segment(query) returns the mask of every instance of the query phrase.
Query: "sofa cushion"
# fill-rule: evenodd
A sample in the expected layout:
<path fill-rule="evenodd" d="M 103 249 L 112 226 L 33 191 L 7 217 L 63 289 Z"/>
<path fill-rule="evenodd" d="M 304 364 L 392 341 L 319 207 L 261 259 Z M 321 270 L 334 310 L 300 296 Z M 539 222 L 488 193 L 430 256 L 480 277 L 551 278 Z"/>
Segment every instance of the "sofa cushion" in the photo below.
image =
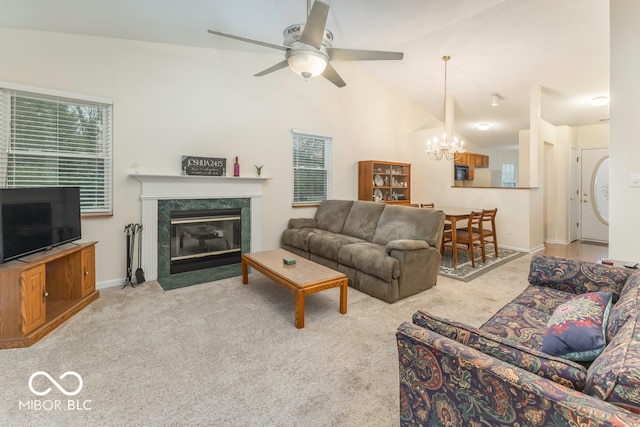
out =
<path fill-rule="evenodd" d="M 528 280 L 532 284 L 542 285 L 577 294 L 600 291 L 613 293 L 613 304 L 617 301 L 623 286 L 631 273 L 628 269 L 603 265 L 575 260 L 544 255 L 534 255 L 531 260 Z"/>
<path fill-rule="evenodd" d="M 491 318 L 480 327 L 481 330 L 488 332 L 519 343 L 527 348 L 532 349 L 539 350 L 542 344 L 542 340 L 550 315 L 532 308 L 517 304 L 509 303 L 501 309 Z"/>
<path fill-rule="evenodd" d="M 579 295 L 558 307 L 551 316 L 544 334 L 541 348 L 543 352 L 575 361 L 593 361 L 603 350 L 606 344 L 605 334 L 607 321 L 611 305 L 612 294 L 608 292 L 594 292 Z"/>
<path fill-rule="evenodd" d="M 640 413 L 640 318 L 636 317 L 624 323 L 604 350 L 591 364 L 587 373 L 587 380 L 584 392 L 588 394 L 636 413 Z"/>
<path fill-rule="evenodd" d="M 281 236 L 281 242 L 282 244 L 297 248 L 307 252 L 309 251 L 309 247 L 310 241 L 312 236 L 319 234 L 325 234 L 329 233 L 328 231 L 319 229 L 311 228 L 289 228 L 284 230 Z"/>
<path fill-rule="evenodd" d="M 326 230 L 336 233 L 341 233 L 346 219 L 353 203 L 351 200 L 325 200 L 321 202 L 316 211 L 315 216 L 317 227 Z"/>
<path fill-rule="evenodd" d="M 288 221 L 288 229 L 314 228 L 316 228 L 317 224 L 315 218 L 293 218 Z"/>
<path fill-rule="evenodd" d="M 406 239 L 423 240 L 427 242 L 431 246 L 439 248 L 442 231 L 444 223 L 444 214 L 441 210 L 427 209 L 418 209 L 410 207 L 397 205 L 388 205 L 382 213 L 373 237 L 372 242 L 384 245 L 394 240 Z"/>
<path fill-rule="evenodd" d="M 372 240 L 382 212 L 386 208 L 386 204 L 366 201 L 354 201 L 353 204 L 345 221 L 342 233 L 362 239 L 371 242 Z"/>
<path fill-rule="evenodd" d="M 335 261 L 338 261 L 338 255 L 341 248 L 343 246 L 351 243 L 362 242 L 362 240 L 348 235 L 331 233 L 327 233 L 323 234 L 315 234 L 310 237 L 309 248 L 310 253 Z"/>
<path fill-rule="evenodd" d="M 386 251 L 390 254 L 393 250 L 406 251 L 410 251 L 423 249 L 427 249 L 430 247 L 428 243 L 422 240 L 401 239 L 389 242 L 385 247 Z"/>
<path fill-rule="evenodd" d="M 400 268 L 399 261 L 388 254 L 384 246 L 367 242 L 344 245 L 339 251 L 338 260 L 340 264 L 355 268 L 368 274 L 388 282 L 398 278 L 400 274 Z"/>
<path fill-rule="evenodd" d="M 622 291 L 618 302 L 612 307 L 607 325 L 607 341 L 611 341 L 622 325 L 628 321 L 634 321 L 639 314 L 640 294 L 640 271 L 636 271 L 630 276 Z"/>
<path fill-rule="evenodd" d="M 547 314 L 550 316 L 558 306 L 574 298 L 576 294 L 567 292 L 544 286 L 534 285 L 530 285 L 519 295 L 511 303 L 522 305 Z"/>
<path fill-rule="evenodd" d="M 529 349 L 519 344 L 461 323 L 446 319 L 436 317 L 423 310 L 419 310 L 413 316 L 413 323 L 483 352 L 503 361 L 568 387 L 579 391 L 584 389 L 587 369 L 580 364 L 549 355 L 534 349 Z"/>

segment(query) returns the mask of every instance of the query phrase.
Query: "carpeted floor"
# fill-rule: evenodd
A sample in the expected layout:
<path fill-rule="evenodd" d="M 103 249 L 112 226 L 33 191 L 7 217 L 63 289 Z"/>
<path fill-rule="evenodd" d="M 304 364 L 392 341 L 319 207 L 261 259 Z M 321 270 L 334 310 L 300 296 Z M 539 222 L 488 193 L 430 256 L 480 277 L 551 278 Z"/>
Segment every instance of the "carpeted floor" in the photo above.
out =
<path fill-rule="evenodd" d="M 250 285 L 242 285 L 239 277 L 165 292 L 155 281 L 135 287 L 103 289 L 99 299 L 31 348 L 0 350 L 2 373 L 2 396 L 0 400 L 0 424 L 15 426 L 148 426 L 398 426 L 398 364 L 394 329 L 420 308 L 478 326 L 525 288 L 530 256 L 524 256 L 492 270 L 471 282 L 463 282 L 440 276 L 436 287 L 391 305 L 349 288 L 347 315 L 340 315 L 338 287 L 306 297 L 305 329 L 294 328 L 294 296 L 257 272 L 250 276 Z M 84 381 L 78 395 L 68 396 L 62 392 L 79 388 L 74 376 L 60 378 L 65 371 L 76 371 Z M 31 390 L 29 379 L 37 371 L 47 372 L 61 387 L 39 374 L 30 384 L 37 392 L 52 388 L 48 394 L 38 398 Z"/>
<path fill-rule="evenodd" d="M 450 278 L 467 282 L 473 280 L 491 270 L 510 261 L 526 254 L 527 253 L 502 248 L 498 250 L 498 256 L 496 257 L 492 246 L 490 246 L 491 251 L 487 251 L 486 258 L 486 263 L 483 264 L 479 248 L 476 252 L 475 267 L 472 266 L 470 256 L 468 252 L 458 251 L 457 256 L 457 268 L 453 269 L 453 261 L 451 249 L 446 250 L 442 259 L 439 274 Z"/>

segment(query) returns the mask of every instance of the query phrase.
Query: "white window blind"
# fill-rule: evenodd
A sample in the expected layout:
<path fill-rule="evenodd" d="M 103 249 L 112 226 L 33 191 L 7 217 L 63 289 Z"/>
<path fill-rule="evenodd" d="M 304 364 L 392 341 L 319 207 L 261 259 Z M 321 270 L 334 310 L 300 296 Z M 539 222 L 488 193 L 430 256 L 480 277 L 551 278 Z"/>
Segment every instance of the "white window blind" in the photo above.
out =
<path fill-rule="evenodd" d="M 112 105 L 108 103 L 42 93 L 0 88 L 0 186 L 10 188 L 52 186 L 80 186 L 81 210 L 83 215 L 112 213 Z"/>
<path fill-rule="evenodd" d="M 293 206 L 320 202 L 331 198 L 332 155 L 331 150 L 331 137 L 315 135 L 293 130 L 292 143 L 293 165 Z"/>

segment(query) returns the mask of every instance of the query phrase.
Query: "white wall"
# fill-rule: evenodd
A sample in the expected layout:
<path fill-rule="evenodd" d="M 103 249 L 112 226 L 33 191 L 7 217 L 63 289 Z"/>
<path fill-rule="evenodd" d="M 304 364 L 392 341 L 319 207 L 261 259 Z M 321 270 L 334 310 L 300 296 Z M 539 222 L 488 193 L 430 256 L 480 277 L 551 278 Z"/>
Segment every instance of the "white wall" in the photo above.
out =
<path fill-rule="evenodd" d="M 537 190 L 453 188 L 452 162 L 427 160 L 424 151 L 424 140 L 415 136 L 420 130 L 433 128 L 438 120 L 353 63 L 342 62 L 336 66 L 348 85 L 339 90 L 322 78 L 305 81 L 285 69 L 258 79 L 251 75 L 281 60 L 279 53 L 260 54 L 0 28 L 0 80 L 114 99 L 114 217 L 83 220 L 84 240 L 97 240 L 98 282 L 117 285 L 125 275 L 124 225 L 140 220 L 139 182 L 127 176 L 133 172 L 133 162 L 139 162 L 141 173 L 179 174 L 179 157 L 184 154 L 227 158 L 229 165 L 233 157 L 239 156 L 243 175 L 254 175 L 253 164 L 264 164 L 263 175 L 273 177 L 264 184 L 263 249 L 278 247 L 281 231 L 290 217 L 312 216 L 313 208 L 292 209 L 290 202 L 291 185 L 290 128 L 301 129 L 332 136 L 334 151 L 334 198 L 357 199 L 357 161 L 375 159 L 412 163 L 412 200 L 475 208 L 499 207 L 500 245 L 526 250 L 538 249 L 543 232 L 542 212 L 542 192 Z M 612 30 L 612 137 L 621 147 L 615 153 L 612 145 L 612 165 L 623 165 L 612 178 L 612 185 L 624 191 L 612 194 L 611 256 L 622 252 L 640 257 L 640 250 L 630 234 L 613 223 L 632 223 L 631 215 L 638 210 L 638 190 L 626 187 L 629 171 L 640 172 L 636 165 L 640 148 L 635 140 L 635 116 L 640 98 L 636 77 L 640 68 L 631 39 L 638 40 L 631 16 L 640 16 L 639 5 L 632 1 L 612 0 L 612 29 L 614 20 L 624 21 L 624 36 Z M 614 113 L 618 113 L 619 126 L 614 127 Z M 617 5 L 627 9 L 615 14 Z"/>
<path fill-rule="evenodd" d="M 582 149 L 595 148 L 602 148 L 609 147 L 610 131 L 609 123 L 603 123 L 601 124 L 576 127 L 572 128 L 575 134 L 575 146 Z"/>
<path fill-rule="evenodd" d="M 637 229 L 637 217 L 640 210 L 640 187 L 629 187 L 629 174 L 640 173 L 640 146 L 638 134 L 638 113 L 640 109 L 640 58 L 638 54 L 640 47 L 640 28 L 637 23 L 640 18 L 640 3 L 636 0 L 610 0 L 611 35 L 610 40 L 611 61 L 610 152 L 610 233 L 609 255 L 611 259 L 640 261 L 640 233 Z"/>
<path fill-rule="evenodd" d="M 102 286 L 119 284 L 125 275 L 125 256 L 124 225 L 141 221 L 140 183 L 127 175 L 134 171 L 133 163 L 138 161 L 140 174 L 180 174 L 180 155 L 226 157 L 228 168 L 234 157 L 239 156 L 242 175 L 255 176 L 254 164 L 264 164 L 263 176 L 272 177 L 264 185 L 262 229 L 263 249 L 278 247 L 280 235 L 290 217 L 313 215 L 314 209 L 292 209 L 291 204 L 291 127 L 333 136 L 334 173 L 333 198 L 357 199 L 357 161 L 368 159 L 387 159 L 403 162 L 412 162 L 412 131 L 435 119 L 353 63 L 341 62 L 336 67 L 348 85 L 340 90 L 321 77 L 305 82 L 286 69 L 258 79 L 253 74 L 281 60 L 279 54 L 260 54 L 61 34 L 5 29 L 0 28 L 0 80 L 28 85 L 108 98 L 114 101 L 114 216 L 109 218 L 83 219 L 83 240 L 97 240 L 97 280 Z"/>

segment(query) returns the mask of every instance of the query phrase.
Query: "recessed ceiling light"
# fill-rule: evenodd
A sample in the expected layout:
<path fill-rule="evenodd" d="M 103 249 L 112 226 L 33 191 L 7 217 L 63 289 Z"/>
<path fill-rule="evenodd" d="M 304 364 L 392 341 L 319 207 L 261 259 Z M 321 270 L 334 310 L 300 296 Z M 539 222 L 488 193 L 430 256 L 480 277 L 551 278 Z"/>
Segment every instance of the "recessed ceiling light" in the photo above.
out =
<path fill-rule="evenodd" d="M 483 123 L 478 125 L 478 130 L 485 131 L 490 129 L 490 125 L 485 123 Z"/>
<path fill-rule="evenodd" d="M 591 100 L 591 104 L 594 106 L 603 106 L 608 104 L 609 102 L 609 98 L 606 96 L 597 96 L 599 97 L 595 97 Z"/>

